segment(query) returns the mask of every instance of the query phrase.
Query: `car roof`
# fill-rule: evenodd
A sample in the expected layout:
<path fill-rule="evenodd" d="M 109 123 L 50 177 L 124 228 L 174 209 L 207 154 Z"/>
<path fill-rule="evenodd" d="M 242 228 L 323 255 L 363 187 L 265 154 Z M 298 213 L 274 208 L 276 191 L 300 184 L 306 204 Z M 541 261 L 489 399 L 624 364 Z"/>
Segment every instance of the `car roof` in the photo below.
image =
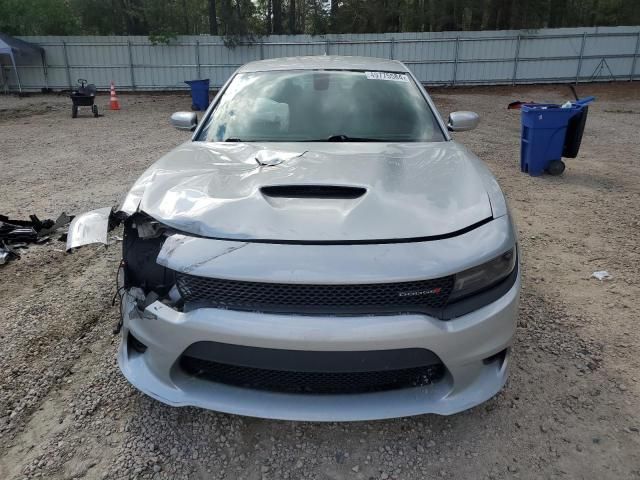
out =
<path fill-rule="evenodd" d="M 238 73 L 286 70 L 316 70 L 321 69 L 344 70 L 380 71 L 393 72 L 408 72 L 407 67 L 399 61 L 372 57 L 344 56 L 318 55 L 320 56 L 307 56 L 276 58 L 251 62 L 239 68 Z"/>

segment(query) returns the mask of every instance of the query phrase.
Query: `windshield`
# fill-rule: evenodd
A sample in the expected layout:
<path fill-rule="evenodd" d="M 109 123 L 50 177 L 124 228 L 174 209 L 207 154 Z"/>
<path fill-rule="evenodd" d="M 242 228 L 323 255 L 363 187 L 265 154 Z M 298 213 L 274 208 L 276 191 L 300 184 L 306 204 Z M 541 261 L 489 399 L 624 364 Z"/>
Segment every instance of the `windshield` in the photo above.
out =
<path fill-rule="evenodd" d="M 270 71 L 238 74 L 229 85 L 198 138 L 213 142 L 232 141 L 250 142 L 255 141 L 277 142 L 346 141 L 428 142 L 443 141 L 444 137 L 431 109 L 415 83 L 408 75 L 395 73 L 343 71 Z"/>

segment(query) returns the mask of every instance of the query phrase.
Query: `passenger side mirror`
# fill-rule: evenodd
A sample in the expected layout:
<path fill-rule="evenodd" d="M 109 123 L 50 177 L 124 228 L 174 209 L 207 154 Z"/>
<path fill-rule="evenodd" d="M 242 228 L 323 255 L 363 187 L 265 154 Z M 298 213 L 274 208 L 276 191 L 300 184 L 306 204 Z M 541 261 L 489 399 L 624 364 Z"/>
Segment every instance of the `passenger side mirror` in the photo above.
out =
<path fill-rule="evenodd" d="M 480 119 L 478 114 L 474 112 L 468 111 L 457 111 L 455 112 L 451 112 L 448 119 L 447 126 L 448 130 L 456 132 L 465 131 L 474 129 L 478 126 Z"/>
<path fill-rule="evenodd" d="M 192 112 L 176 112 L 171 115 L 170 120 L 171 125 L 178 129 L 183 130 L 187 130 L 191 131 L 195 130 L 198 121 L 196 113 Z"/>

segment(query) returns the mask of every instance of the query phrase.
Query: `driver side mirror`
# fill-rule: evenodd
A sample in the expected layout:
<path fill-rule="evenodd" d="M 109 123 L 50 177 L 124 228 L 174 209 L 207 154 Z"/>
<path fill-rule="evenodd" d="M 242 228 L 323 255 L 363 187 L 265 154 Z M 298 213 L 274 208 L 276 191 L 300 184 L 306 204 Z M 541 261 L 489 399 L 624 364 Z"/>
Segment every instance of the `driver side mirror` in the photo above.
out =
<path fill-rule="evenodd" d="M 447 127 L 449 131 L 458 132 L 462 131 L 466 131 L 474 129 L 478 126 L 480 119 L 478 114 L 474 112 L 466 111 L 456 111 L 450 113 L 447 123 Z"/>
<path fill-rule="evenodd" d="M 196 127 L 198 122 L 196 113 L 192 112 L 176 112 L 171 115 L 170 120 L 171 125 L 180 130 L 194 131 Z"/>

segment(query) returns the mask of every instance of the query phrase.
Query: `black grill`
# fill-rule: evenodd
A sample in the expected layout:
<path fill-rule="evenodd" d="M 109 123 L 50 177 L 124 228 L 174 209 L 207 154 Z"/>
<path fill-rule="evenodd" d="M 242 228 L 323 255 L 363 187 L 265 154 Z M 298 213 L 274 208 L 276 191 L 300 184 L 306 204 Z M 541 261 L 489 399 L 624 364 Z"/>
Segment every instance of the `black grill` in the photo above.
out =
<path fill-rule="evenodd" d="M 203 360 L 188 356 L 182 356 L 180 362 L 181 367 L 187 374 L 210 381 L 247 388 L 287 393 L 310 394 L 355 394 L 415 387 L 427 385 L 440 379 L 445 372 L 442 364 L 396 370 L 365 372 L 302 372 L 275 370 L 270 370 L 232 365 Z"/>
<path fill-rule="evenodd" d="M 203 302 L 214 307 L 241 310 L 284 313 L 315 314 L 352 314 L 422 312 L 430 313 L 445 306 L 454 284 L 454 276 L 449 276 L 436 279 L 408 282 L 369 284 L 351 284 L 329 285 L 250 282 L 202 277 L 176 272 L 176 280 L 179 291 L 185 302 Z"/>

